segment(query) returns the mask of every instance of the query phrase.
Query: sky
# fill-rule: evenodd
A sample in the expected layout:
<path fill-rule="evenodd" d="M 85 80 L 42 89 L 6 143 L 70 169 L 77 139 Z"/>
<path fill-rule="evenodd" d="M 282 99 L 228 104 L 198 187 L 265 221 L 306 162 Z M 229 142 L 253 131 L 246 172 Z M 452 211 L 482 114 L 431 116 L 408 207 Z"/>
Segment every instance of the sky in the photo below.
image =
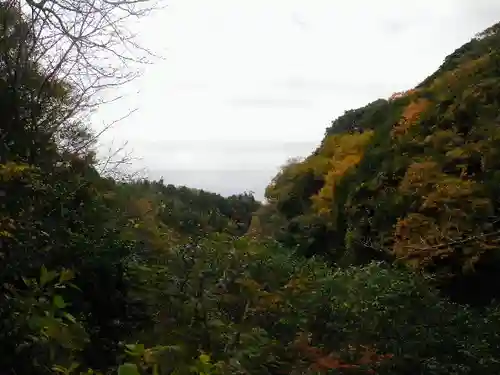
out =
<path fill-rule="evenodd" d="M 122 117 L 131 110 L 136 110 L 103 134 L 101 141 L 104 146 L 118 147 L 128 140 L 126 148 L 136 158 L 130 168 L 143 171 L 143 175 L 155 179 L 163 178 L 165 182 L 213 191 L 225 195 L 251 191 L 262 200 L 265 187 L 288 158 L 306 156 L 318 145 L 331 121 L 347 110 L 359 107 L 379 98 L 386 98 L 395 92 L 412 88 L 438 68 L 446 56 L 468 41 L 478 32 L 500 20 L 500 1 L 496 0 L 349 0 L 166 0 L 166 6 L 133 26 L 138 33 L 138 43 L 163 57 L 144 68 L 142 76 L 117 91 L 122 100 L 100 109 L 91 119 L 97 131 L 110 122 Z"/>

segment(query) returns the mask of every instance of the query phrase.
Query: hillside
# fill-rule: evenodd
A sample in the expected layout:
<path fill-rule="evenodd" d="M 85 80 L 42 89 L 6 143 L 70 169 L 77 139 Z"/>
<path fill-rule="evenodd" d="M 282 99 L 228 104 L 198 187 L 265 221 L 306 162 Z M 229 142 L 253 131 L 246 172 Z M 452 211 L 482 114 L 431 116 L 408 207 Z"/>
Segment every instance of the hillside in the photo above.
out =
<path fill-rule="evenodd" d="M 163 181 L 150 181 L 146 179 L 128 182 L 116 186 L 113 196 L 131 202 L 127 210 L 127 214 L 131 220 L 149 215 L 166 228 L 176 233 L 178 237 L 197 239 L 211 233 L 226 233 L 236 236 L 241 236 L 247 232 L 253 213 L 260 207 L 260 203 L 250 194 L 245 193 L 224 197 L 215 193 L 183 186 L 166 185 Z"/>
<path fill-rule="evenodd" d="M 379 99 L 361 108 L 348 111 L 332 123 L 318 149 L 302 162 L 285 166 L 268 187 L 265 195 L 270 205 L 262 208 L 256 221 L 267 223 L 259 230 L 277 235 L 282 243 L 299 249 L 301 253 L 326 255 L 337 264 L 358 264 L 377 259 L 400 261 L 418 269 L 434 271 L 449 282 L 451 278 L 458 289 L 468 286 L 470 296 L 487 298 L 500 295 L 497 286 L 499 240 L 500 146 L 499 114 L 500 86 L 500 37 L 498 23 L 482 33 L 447 57 L 441 67 L 418 86 L 403 93 L 397 93 L 387 100 Z M 275 219 L 270 221 L 271 212 Z"/>

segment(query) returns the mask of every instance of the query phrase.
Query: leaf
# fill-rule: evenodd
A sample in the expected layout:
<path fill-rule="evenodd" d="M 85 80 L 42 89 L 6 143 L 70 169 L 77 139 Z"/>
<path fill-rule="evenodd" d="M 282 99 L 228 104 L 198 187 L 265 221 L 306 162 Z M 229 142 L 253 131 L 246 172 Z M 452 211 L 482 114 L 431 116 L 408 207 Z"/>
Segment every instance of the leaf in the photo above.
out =
<path fill-rule="evenodd" d="M 82 290 L 76 285 L 72 283 L 68 283 L 67 285 L 71 288 L 79 291 L 82 292 Z"/>
<path fill-rule="evenodd" d="M 61 273 L 60 274 L 59 281 L 60 283 L 68 281 L 73 279 L 74 277 L 75 276 L 73 271 L 69 269 L 63 269 Z"/>
<path fill-rule="evenodd" d="M 131 363 L 126 363 L 119 366 L 118 371 L 118 375 L 140 375 L 140 374 L 136 365 Z"/>
<path fill-rule="evenodd" d="M 126 353 L 132 356 L 141 356 L 144 354 L 145 350 L 145 348 L 143 344 L 127 344 L 126 347 Z"/>
<path fill-rule="evenodd" d="M 210 362 L 210 356 L 206 354 L 201 354 L 199 357 L 200 362 L 204 364 L 209 364 Z"/>
<path fill-rule="evenodd" d="M 42 266 L 40 272 L 40 285 L 43 286 L 45 285 L 56 278 L 57 276 L 57 272 L 53 271 L 48 271 L 45 266 Z"/>
<path fill-rule="evenodd" d="M 77 369 L 80 365 L 79 363 L 75 362 L 73 362 L 70 367 L 70 369 L 69 367 L 70 373 Z"/>
<path fill-rule="evenodd" d="M 63 315 L 66 319 L 75 324 L 77 323 L 76 320 L 76 318 L 72 315 L 66 312 L 64 312 Z"/>
<path fill-rule="evenodd" d="M 68 371 L 69 370 L 59 365 L 53 365 L 52 368 L 52 370 L 59 373 L 66 374 Z"/>
<path fill-rule="evenodd" d="M 32 280 L 28 279 L 23 276 L 21 277 L 24 283 L 27 287 L 30 287 L 32 284 Z"/>
<path fill-rule="evenodd" d="M 14 236 L 10 235 L 12 234 L 6 231 L 0 231 L 0 237 L 12 238 Z"/>
<path fill-rule="evenodd" d="M 64 300 L 62 296 L 58 295 L 55 295 L 53 299 L 53 305 L 58 308 L 62 309 L 67 306 L 67 305 Z"/>

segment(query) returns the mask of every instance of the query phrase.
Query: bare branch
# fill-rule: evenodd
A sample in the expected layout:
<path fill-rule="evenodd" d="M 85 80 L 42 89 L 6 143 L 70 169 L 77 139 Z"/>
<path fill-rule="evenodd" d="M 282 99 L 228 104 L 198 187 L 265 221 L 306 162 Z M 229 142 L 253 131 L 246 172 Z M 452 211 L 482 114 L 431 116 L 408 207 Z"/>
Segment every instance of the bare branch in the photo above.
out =
<path fill-rule="evenodd" d="M 494 226 L 500 222 L 500 218 L 489 218 L 493 220 L 488 223 L 489 230 L 484 226 L 479 233 L 471 234 L 467 234 L 460 231 L 459 228 L 447 228 L 447 232 L 444 229 L 440 231 L 440 241 L 436 244 L 430 245 L 425 237 L 420 237 L 421 246 L 414 243 L 406 245 L 400 244 L 399 247 L 406 250 L 403 254 L 398 256 L 397 260 L 407 261 L 416 258 L 421 258 L 424 254 L 428 254 L 429 259 L 432 258 L 434 253 L 440 254 L 439 250 L 452 249 L 460 246 L 473 244 L 477 249 L 478 253 L 491 247 L 496 249 L 500 240 L 500 230 Z M 359 245 L 374 250 L 385 253 L 392 253 L 391 248 L 374 244 L 371 239 L 365 239 L 360 241 L 355 241 Z M 454 229 L 453 233 L 457 235 L 450 235 L 450 229 Z"/>
<path fill-rule="evenodd" d="M 128 28 L 132 20 L 148 15 L 152 11 L 161 7 L 158 0 L 8 0 L 0 3 L 5 12 L 2 28 L 1 51 L 2 77 L 7 80 L 13 92 L 13 99 L 16 103 L 31 101 L 29 108 L 17 109 L 15 119 L 16 123 L 29 120 L 31 130 L 43 129 L 57 138 L 56 132 L 66 132 L 60 128 L 84 123 L 91 112 L 101 105 L 120 99 L 104 100 L 100 93 L 105 90 L 126 84 L 140 75 L 139 66 L 150 63 L 149 58 L 158 57 L 135 41 L 135 36 Z M 48 115 L 54 102 L 54 91 L 57 86 L 64 87 L 64 92 L 57 105 L 57 115 Z M 0 140 L 6 138 L 7 128 L 0 131 Z M 38 83 L 29 77 L 34 74 L 41 78 Z M 24 85 L 25 80 L 30 80 L 29 86 Z"/>

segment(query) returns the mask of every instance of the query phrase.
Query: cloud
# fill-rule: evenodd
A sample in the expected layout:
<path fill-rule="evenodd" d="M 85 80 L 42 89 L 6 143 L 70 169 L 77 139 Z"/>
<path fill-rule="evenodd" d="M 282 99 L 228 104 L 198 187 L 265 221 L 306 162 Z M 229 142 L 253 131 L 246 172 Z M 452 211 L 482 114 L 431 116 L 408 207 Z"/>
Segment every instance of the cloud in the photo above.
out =
<path fill-rule="evenodd" d="M 191 82 L 187 81 L 185 82 L 181 82 L 175 83 L 171 86 L 176 89 L 189 91 L 196 90 L 196 91 L 209 89 L 207 88 L 211 87 L 207 84 L 199 82 Z"/>
<path fill-rule="evenodd" d="M 383 31 L 388 33 L 391 34 L 399 34 L 404 32 L 408 30 L 411 26 L 399 20 L 392 19 L 381 23 L 381 27 Z"/>
<path fill-rule="evenodd" d="M 339 95 L 354 94 L 354 95 L 362 93 L 373 93 L 373 95 L 377 95 L 377 93 L 389 91 L 394 88 L 394 84 L 387 81 L 361 82 L 342 80 L 333 81 L 316 78 L 300 77 L 296 76 L 283 79 L 277 80 L 272 83 L 272 86 L 283 90 L 292 91 L 314 93 L 323 93 L 327 94 L 336 93 Z"/>
<path fill-rule="evenodd" d="M 316 147 L 316 142 L 258 141 L 187 141 L 151 141 L 136 143 L 136 147 L 140 150 L 141 157 L 146 166 L 156 169 L 161 168 L 170 169 L 201 170 L 217 170 L 221 171 L 236 170 L 250 170 L 272 168 L 282 165 L 289 157 L 308 155 Z"/>
<path fill-rule="evenodd" d="M 458 0 L 457 3 L 459 4 L 458 8 L 462 10 L 462 15 L 467 18 L 468 21 L 473 23 L 478 22 L 482 25 L 486 23 L 494 23 L 500 21 L 500 3 L 496 0 L 476 0 L 472 1 L 468 0 Z"/>
<path fill-rule="evenodd" d="M 303 20 L 301 16 L 296 12 L 293 12 L 291 18 L 292 22 L 298 26 L 301 30 L 308 30 L 310 27 L 309 23 Z"/>
<path fill-rule="evenodd" d="M 244 139 L 224 140 L 153 140 L 139 140 L 134 144 L 144 150 L 155 152 L 164 152 L 169 153 L 183 151 L 194 151 L 200 153 L 213 152 L 222 153 L 236 151 L 240 153 L 256 153 L 279 152 L 296 152 L 301 153 L 312 148 L 316 143 L 311 141 L 261 140 Z"/>
<path fill-rule="evenodd" d="M 238 108 L 247 108 L 270 109 L 279 109 L 283 108 L 290 109 L 303 109 L 312 107 L 312 100 L 299 99 L 277 98 L 244 98 L 234 98 L 229 100 L 229 104 L 233 107 Z"/>

